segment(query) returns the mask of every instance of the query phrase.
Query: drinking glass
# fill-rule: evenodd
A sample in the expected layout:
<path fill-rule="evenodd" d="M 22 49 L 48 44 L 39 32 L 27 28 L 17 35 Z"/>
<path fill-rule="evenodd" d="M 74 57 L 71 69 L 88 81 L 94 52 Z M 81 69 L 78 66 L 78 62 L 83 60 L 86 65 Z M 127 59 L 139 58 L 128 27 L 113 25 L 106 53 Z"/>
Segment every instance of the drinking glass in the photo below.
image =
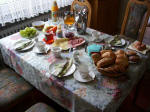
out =
<path fill-rule="evenodd" d="M 74 28 L 73 27 L 75 26 L 73 26 L 75 22 L 75 16 L 73 11 L 67 11 L 63 14 L 65 14 L 64 19 L 64 23 L 66 26 L 67 30 L 73 30 Z"/>
<path fill-rule="evenodd" d="M 54 41 L 54 33 L 52 32 L 45 32 L 47 33 L 43 33 L 45 34 L 45 38 L 42 40 L 46 42 L 46 44 L 52 44 Z"/>

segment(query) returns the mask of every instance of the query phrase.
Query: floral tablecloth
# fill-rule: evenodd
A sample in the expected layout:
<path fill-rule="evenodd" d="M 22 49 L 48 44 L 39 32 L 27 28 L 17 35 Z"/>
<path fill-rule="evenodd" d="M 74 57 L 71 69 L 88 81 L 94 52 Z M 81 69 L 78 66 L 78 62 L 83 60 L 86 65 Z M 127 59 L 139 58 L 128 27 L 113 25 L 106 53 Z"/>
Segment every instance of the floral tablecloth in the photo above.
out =
<path fill-rule="evenodd" d="M 49 97 L 49 98 L 53 100 L 68 110 L 72 112 L 102 112 L 100 111 L 109 112 L 115 112 L 123 101 L 127 96 L 131 90 L 140 79 L 145 71 L 148 60 L 148 55 L 141 55 L 142 59 L 141 60 L 138 64 L 135 64 L 129 65 L 128 71 L 127 71 L 126 75 L 115 79 L 106 77 L 101 75 L 100 73 L 98 74 L 95 80 L 89 83 L 81 83 L 77 81 L 71 76 L 60 79 L 57 78 L 49 74 L 49 66 L 52 62 L 56 60 L 53 56 L 49 53 L 45 55 L 38 55 L 33 52 L 33 50 L 27 51 L 29 52 L 24 52 L 20 53 L 15 51 L 13 48 L 13 44 L 17 41 L 21 39 L 21 36 L 17 33 L 10 36 L 4 38 L 0 40 L 0 47 L 2 54 L 4 62 L 8 65 L 29 82 L 39 90 Z M 109 35 L 102 33 L 101 32 L 101 36 L 107 37 L 111 37 Z M 91 38 L 91 36 L 90 35 L 89 35 L 82 36 L 86 39 Z M 88 33 L 93 30 L 92 29 L 88 29 Z M 81 54 L 85 51 L 81 49 Z"/>

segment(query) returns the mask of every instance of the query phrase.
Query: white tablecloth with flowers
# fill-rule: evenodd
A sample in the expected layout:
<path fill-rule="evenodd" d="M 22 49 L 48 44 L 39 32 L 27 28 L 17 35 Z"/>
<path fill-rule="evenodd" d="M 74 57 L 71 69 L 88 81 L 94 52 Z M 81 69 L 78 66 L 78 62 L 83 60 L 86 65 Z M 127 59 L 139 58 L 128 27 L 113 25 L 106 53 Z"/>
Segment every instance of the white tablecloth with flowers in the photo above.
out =
<path fill-rule="evenodd" d="M 27 52 L 23 52 L 21 53 L 17 52 L 13 49 L 13 45 L 14 43 L 22 38 L 18 33 L 15 34 L 11 35 L 0 40 L 0 49 L 5 63 L 11 67 L 13 69 L 21 76 L 26 80 L 51 99 L 53 100 L 68 110 L 72 112 L 102 112 L 100 111 L 109 112 L 115 112 L 123 101 L 127 96 L 130 92 L 131 90 L 140 79 L 142 76 L 146 68 L 146 63 L 148 59 L 148 55 L 141 55 L 142 59 L 141 60 L 138 64 L 135 64 L 129 65 L 128 71 L 127 71 L 126 75 L 119 78 L 108 78 L 110 77 L 103 76 L 99 73 L 94 81 L 87 83 L 81 83 L 77 81 L 71 76 L 60 79 L 57 78 L 49 74 L 49 65 L 57 59 L 52 56 L 51 52 L 45 55 L 38 55 L 36 54 L 31 50 Z M 111 37 L 109 35 L 102 33 L 101 32 L 101 36 L 107 37 L 107 36 Z M 84 35 L 85 39 L 91 38 L 91 36 L 89 35 Z M 88 29 L 88 33 L 93 30 L 92 29 Z M 80 49 L 84 51 L 79 52 L 82 54 L 85 51 L 82 49 Z M 49 78 L 47 76 L 48 74 Z"/>

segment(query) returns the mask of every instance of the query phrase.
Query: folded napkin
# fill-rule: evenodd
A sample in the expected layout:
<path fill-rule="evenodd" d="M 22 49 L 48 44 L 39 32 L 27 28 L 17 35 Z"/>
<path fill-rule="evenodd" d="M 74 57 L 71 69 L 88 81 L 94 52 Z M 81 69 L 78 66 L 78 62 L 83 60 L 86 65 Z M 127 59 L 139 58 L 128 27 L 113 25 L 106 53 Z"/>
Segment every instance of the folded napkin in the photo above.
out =
<path fill-rule="evenodd" d="M 33 43 L 33 41 L 23 41 L 21 42 L 17 42 L 16 47 L 15 45 L 15 50 L 21 50 L 27 47 Z"/>
<path fill-rule="evenodd" d="M 94 44 L 90 45 L 87 47 L 87 49 L 88 55 L 91 56 L 91 53 L 96 52 L 100 52 L 102 49 L 102 45 Z"/>
<path fill-rule="evenodd" d="M 128 49 L 134 50 L 140 53 L 145 55 L 150 49 L 150 46 L 148 45 L 146 45 L 146 49 L 142 51 L 137 50 L 134 46 L 133 48 L 134 43 L 138 41 L 136 41 L 134 42 L 128 46 Z"/>

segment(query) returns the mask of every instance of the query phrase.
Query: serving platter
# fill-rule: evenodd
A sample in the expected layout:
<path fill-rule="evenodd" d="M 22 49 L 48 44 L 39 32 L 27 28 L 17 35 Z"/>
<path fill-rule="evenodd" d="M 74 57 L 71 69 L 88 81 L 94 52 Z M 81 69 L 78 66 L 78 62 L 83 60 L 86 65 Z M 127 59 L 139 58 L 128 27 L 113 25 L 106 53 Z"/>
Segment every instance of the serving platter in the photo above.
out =
<path fill-rule="evenodd" d="M 71 39 L 67 38 L 63 38 L 55 40 L 55 41 L 52 46 L 57 47 L 61 47 L 63 51 L 69 50 L 71 48 L 75 48 L 82 45 L 86 42 L 85 39 L 84 39 L 80 37 L 78 38 Z M 79 42 L 79 40 L 76 39 L 82 39 L 80 40 L 82 42 Z"/>

